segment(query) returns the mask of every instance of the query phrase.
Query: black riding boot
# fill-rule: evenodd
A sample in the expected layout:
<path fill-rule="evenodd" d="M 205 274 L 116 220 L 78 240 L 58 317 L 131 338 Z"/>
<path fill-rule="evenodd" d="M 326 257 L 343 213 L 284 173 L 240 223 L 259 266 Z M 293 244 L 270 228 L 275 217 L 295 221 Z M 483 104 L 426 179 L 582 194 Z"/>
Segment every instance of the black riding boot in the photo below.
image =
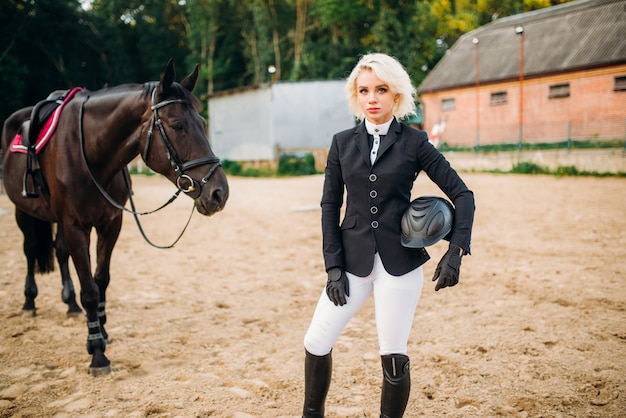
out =
<path fill-rule="evenodd" d="M 381 398 L 381 418 L 402 418 L 408 402 L 411 384 L 410 375 L 409 357 L 401 354 L 382 355 L 381 358 L 384 378 L 383 382 Z"/>
<path fill-rule="evenodd" d="M 332 362 L 331 353 L 324 356 L 316 356 L 305 350 L 306 355 L 305 360 L 305 396 L 303 412 L 303 418 L 323 418 L 325 410 L 325 401 L 331 380 L 332 368 Z"/>

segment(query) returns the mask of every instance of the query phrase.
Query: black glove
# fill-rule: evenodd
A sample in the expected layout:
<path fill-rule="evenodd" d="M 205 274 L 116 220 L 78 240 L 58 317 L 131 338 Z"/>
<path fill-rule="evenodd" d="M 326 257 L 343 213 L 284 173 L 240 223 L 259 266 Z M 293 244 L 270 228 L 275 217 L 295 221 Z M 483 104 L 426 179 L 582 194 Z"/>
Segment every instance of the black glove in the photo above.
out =
<path fill-rule="evenodd" d="M 342 306 L 347 303 L 346 298 L 349 294 L 349 284 L 347 276 L 344 270 L 338 267 L 335 267 L 328 270 L 328 280 L 326 286 L 326 292 L 330 300 L 336 305 Z"/>
<path fill-rule="evenodd" d="M 437 281 L 435 291 L 447 287 L 458 285 L 462 254 L 463 250 L 459 247 L 451 243 L 448 250 L 441 259 L 436 268 L 432 281 Z"/>

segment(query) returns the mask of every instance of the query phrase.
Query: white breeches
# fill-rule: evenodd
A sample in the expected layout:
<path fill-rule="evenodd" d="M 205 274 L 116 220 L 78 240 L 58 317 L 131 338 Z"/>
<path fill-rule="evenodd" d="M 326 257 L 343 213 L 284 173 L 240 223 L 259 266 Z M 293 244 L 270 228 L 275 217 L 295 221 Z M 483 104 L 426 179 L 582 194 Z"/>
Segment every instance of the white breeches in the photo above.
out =
<path fill-rule="evenodd" d="M 401 276 L 393 276 L 386 272 L 378 254 L 376 254 L 372 271 L 367 277 L 359 277 L 347 272 L 350 295 L 347 299 L 347 303 L 342 306 L 336 306 L 328 297 L 324 289 L 316 307 L 308 330 L 304 338 L 304 347 L 311 354 L 321 356 L 328 354 L 331 350 L 334 343 L 350 320 L 362 306 L 372 292 L 374 293 L 375 315 L 378 335 L 380 355 L 393 354 L 407 354 L 407 344 L 413 321 L 415 310 L 420 297 L 423 283 L 423 272 L 421 267 Z"/>

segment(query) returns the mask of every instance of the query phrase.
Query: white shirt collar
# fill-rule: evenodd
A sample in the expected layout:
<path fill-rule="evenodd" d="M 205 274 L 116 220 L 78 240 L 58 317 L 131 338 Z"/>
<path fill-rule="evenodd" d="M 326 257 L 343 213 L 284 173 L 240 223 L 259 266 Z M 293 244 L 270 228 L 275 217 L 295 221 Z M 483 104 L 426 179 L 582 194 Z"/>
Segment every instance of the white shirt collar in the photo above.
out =
<path fill-rule="evenodd" d="M 388 131 L 389 128 L 394 118 L 392 117 L 390 120 L 382 124 L 378 125 L 375 124 L 366 119 L 365 120 L 365 125 L 368 133 L 372 135 L 387 135 Z"/>

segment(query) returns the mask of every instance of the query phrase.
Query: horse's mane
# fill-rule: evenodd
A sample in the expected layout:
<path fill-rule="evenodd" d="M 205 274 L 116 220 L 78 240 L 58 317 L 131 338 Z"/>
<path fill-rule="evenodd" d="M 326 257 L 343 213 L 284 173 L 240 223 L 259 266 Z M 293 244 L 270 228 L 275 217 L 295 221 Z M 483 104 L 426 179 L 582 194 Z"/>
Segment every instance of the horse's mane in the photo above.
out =
<path fill-rule="evenodd" d="M 150 100 L 153 90 L 158 87 L 159 83 L 158 81 L 152 81 L 141 84 L 122 84 L 110 87 L 106 86 L 92 93 L 97 93 L 108 94 L 120 92 L 141 90 L 141 98 L 143 99 Z M 196 109 L 202 109 L 202 102 L 194 95 L 183 87 L 178 83 L 173 83 L 167 92 L 167 99 L 182 100 L 188 102 Z"/>
<path fill-rule="evenodd" d="M 157 87 L 159 83 L 155 81 L 151 81 L 153 82 L 147 82 L 143 84 L 143 87 L 142 98 L 150 97 L 153 90 Z"/>
<path fill-rule="evenodd" d="M 147 86 L 148 83 L 143 84 L 129 83 L 112 86 L 106 85 L 96 90 L 92 90 L 84 89 L 83 91 L 86 93 L 98 95 L 107 95 L 117 93 L 125 93 L 131 91 L 136 91 L 142 88 L 142 98 L 149 97 L 152 89 Z M 154 84 L 157 85 L 158 83 Z"/>

